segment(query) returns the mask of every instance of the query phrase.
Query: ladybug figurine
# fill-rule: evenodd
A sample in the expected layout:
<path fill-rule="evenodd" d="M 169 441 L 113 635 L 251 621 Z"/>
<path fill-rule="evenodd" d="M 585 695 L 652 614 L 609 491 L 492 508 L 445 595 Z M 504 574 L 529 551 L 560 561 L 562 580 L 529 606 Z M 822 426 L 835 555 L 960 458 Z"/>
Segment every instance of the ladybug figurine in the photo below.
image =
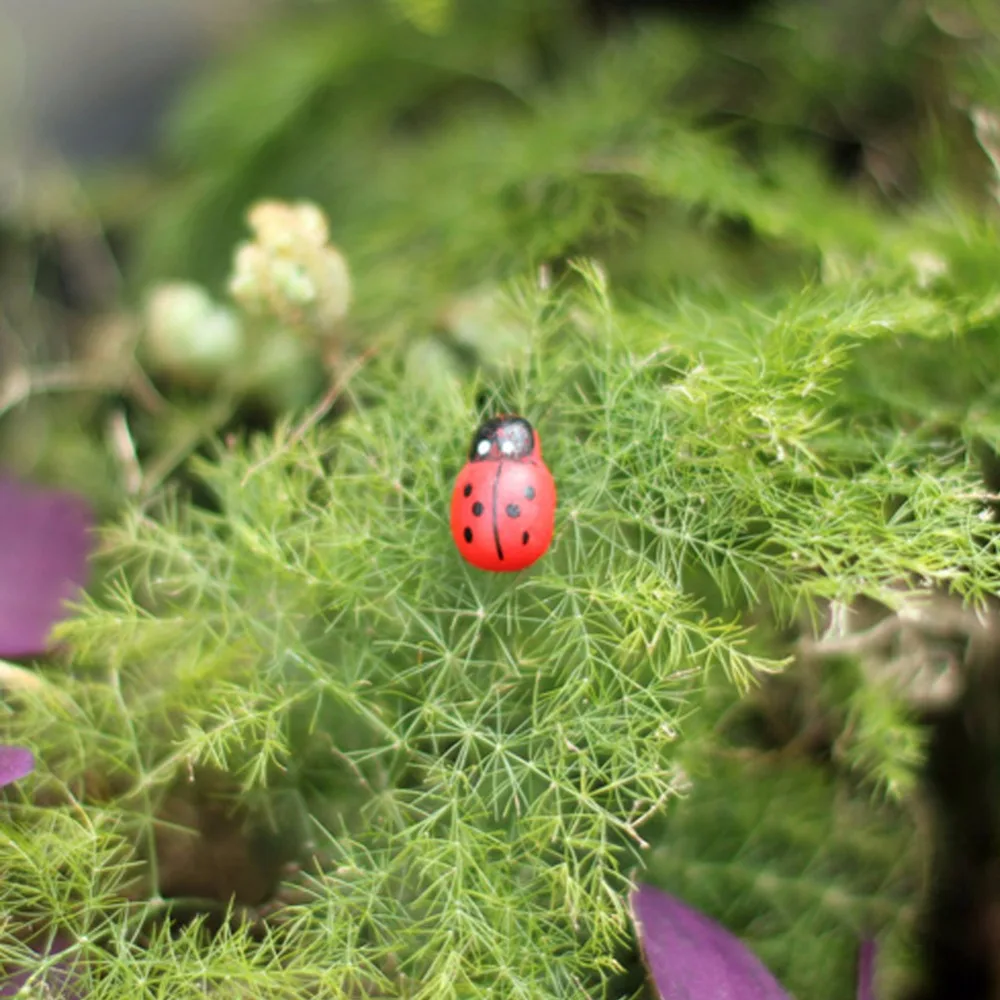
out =
<path fill-rule="evenodd" d="M 475 434 L 467 463 L 458 476 L 452 496 L 450 518 L 452 535 L 461 554 L 469 563 L 481 569 L 500 572 L 521 570 L 532 564 L 546 552 L 552 539 L 556 504 L 556 491 L 553 479 L 542 458 L 540 439 L 528 421 L 521 416 L 503 415 L 484 421 Z"/>

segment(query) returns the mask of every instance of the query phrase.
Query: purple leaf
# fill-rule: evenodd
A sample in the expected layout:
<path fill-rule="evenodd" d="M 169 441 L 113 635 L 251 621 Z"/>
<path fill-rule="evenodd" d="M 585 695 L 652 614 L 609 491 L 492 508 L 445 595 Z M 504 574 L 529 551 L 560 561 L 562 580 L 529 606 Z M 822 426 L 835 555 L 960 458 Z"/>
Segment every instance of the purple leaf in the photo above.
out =
<path fill-rule="evenodd" d="M 737 938 L 711 919 L 672 896 L 648 885 L 640 885 L 631 895 L 631 909 L 648 970 L 661 1000 L 792 1000 L 760 960 Z"/>
<path fill-rule="evenodd" d="M 11 783 L 24 777 L 34 769 L 34 761 L 32 753 L 25 748 L 8 746 L 0 746 L 0 787 Z"/>
<path fill-rule="evenodd" d="M 873 939 L 866 939 L 862 941 L 859 951 L 858 967 L 857 1000 L 875 1000 L 874 982 L 875 976 L 875 967 L 877 955 L 877 945 Z"/>
<path fill-rule="evenodd" d="M 76 597 L 87 579 L 87 562 L 91 547 L 89 534 L 91 514 L 84 500 L 76 494 L 40 489 L 0 476 L 0 657 L 13 658 L 42 654 L 46 651 L 52 626 L 63 616 L 65 602 Z"/>

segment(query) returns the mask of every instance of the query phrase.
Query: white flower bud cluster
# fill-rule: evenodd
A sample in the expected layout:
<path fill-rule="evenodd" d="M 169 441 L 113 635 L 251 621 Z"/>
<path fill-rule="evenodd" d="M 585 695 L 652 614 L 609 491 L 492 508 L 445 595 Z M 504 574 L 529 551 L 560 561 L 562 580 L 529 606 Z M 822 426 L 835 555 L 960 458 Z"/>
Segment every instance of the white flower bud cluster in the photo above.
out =
<path fill-rule="evenodd" d="M 329 242 L 328 222 L 319 207 L 307 202 L 288 203 L 268 200 L 254 204 L 248 214 L 248 222 L 255 239 L 238 245 L 235 252 L 229 290 L 235 300 L 248 314 L 272 319 L 294 328 L 308 328 L 321 337 L 328 337 L 348 311 L 351 295 L 350 277 L 344 256 Z"/>

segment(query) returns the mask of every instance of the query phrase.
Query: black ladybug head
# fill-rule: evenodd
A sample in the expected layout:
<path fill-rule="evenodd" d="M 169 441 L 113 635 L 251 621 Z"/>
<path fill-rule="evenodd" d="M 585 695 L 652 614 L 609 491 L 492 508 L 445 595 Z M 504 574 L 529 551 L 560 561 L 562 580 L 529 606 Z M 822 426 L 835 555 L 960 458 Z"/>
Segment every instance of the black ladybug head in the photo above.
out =
<path fill-rule="evenodd" d="M 479 428 L 474 436 L 468 459 L 473 462 L 479 461 L 509 459 L 514 460 L 524 460 L 536 454 L 536 435 L 530 423 L 521 416 L 503 415 L 486 420 Z"/>

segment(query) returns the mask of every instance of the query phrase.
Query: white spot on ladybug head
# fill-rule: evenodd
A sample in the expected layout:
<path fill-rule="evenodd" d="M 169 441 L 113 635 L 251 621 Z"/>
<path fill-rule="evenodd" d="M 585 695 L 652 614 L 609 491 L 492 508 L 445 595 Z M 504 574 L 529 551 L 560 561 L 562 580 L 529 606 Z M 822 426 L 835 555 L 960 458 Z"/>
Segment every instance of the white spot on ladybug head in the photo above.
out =
<path fill-rule="evenodd" d="M 525 459 L 531 456 L 536 448 L 535 436 L 530 424 L 522 417 L 504 415 L 487 420 L 477 429 L 469 456 L 469 461 L 482 461 L 492 456 L 513 459 Z"/>

